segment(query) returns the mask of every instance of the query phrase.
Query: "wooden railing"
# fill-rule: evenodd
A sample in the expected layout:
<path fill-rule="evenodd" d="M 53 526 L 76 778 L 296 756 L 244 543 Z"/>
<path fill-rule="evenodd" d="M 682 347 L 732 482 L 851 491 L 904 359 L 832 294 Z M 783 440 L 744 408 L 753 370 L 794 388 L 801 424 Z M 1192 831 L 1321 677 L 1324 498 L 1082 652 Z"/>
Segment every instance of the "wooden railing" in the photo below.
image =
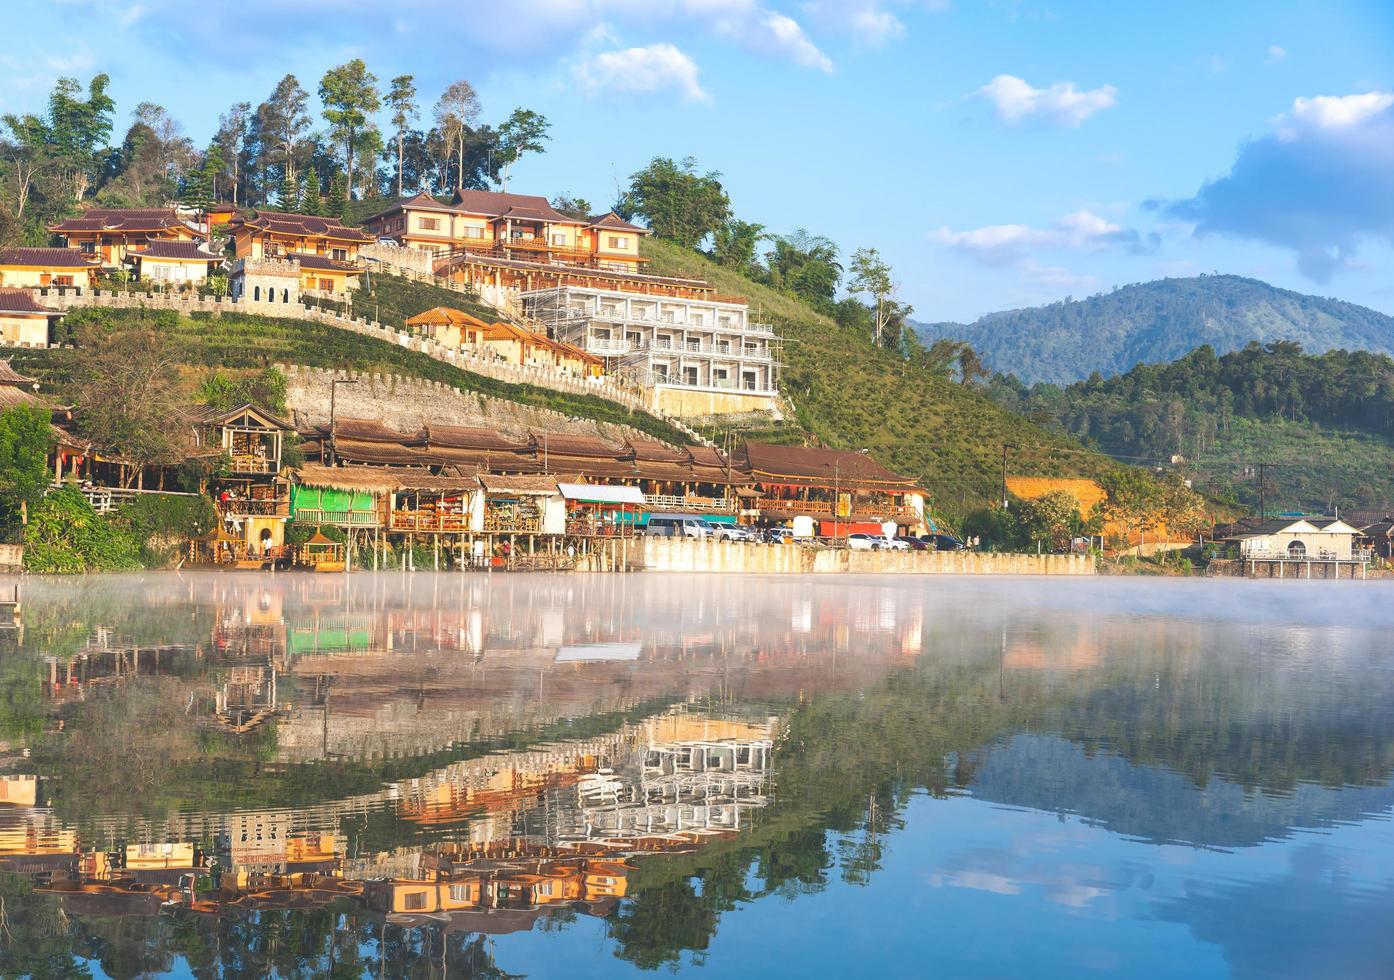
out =
<path fill-rule="evenodd" d="M 279 471 L 278 461 L 261 455 L 247 454 L 232 454 L 231 459 L 231 471 L 239 473 L 257 473 L 270 474 Z"/>
<path fill-rule="evenodd" d="M 218 502 L 218 509 L 226 516 L 258 516 L 289 517 L 289 500 L 285 498 L 266 499 L 244 498 L 234 498 Z"/>
<path fill-rule="evenodd" d="M 541 533 L 541 518 L 537 516 L 506 516 L 486 511 L 484 519 L 484 531 L 489 532 L 516 533 Z"/>
<path fill-rule="evenodd" d="M 681 511 L 732 513 L 736 511 L 736 500 L 686 495 L 659 495 L 645 494 L 646 505 L 650 511 Z"/>
<path fill-rule="evenodd" d="M 382 527 L 382 517 L 375 511 L 352 511 L 296 508 L 295 519 L 299 523 L 327 525 L 346 527 Z"/>
<path fill-rule="evenodd" d="M 437 513 L 421 511 L 399 511 L 390 512 L 389 524 L 390 530 L 430 533 L 457 532 L 470 532 L 470 515 L 466 514 Z"/>

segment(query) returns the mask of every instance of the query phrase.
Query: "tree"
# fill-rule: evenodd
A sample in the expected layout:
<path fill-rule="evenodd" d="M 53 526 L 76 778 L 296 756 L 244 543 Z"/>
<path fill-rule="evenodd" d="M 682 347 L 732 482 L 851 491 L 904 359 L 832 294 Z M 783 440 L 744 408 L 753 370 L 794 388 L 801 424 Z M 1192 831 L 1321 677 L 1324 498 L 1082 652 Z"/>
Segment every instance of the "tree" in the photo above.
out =
<path fill-rule="evenodd" d="M 636 216 L 644 219 L 656 236 L 671 240 L 684 247 L 695 250 L 731 217 L 730 201 L 720 182 L 721 173 L 714 171 L 703 174 L 696 173 L 696 160 L 690 157 L 679 162 L 656 156 L 646 168 L 631 175 L 629 188 L 617 204 L 616 210 L 627 218 Z"/>
<path fill-rule="evenodd" d="M 1164 517 L 1165 500 L 1161 484 L 1146 471 L 1136 467 L 1118 467 L 1102 475 L 1098 482 L 1107 495 L 1101 506 L 1105 518 L 1123 523 L 1125 531 L 1125 544 L 1130 545 L 1133 531 L 1138 529 L 1144 540 L 1147 530 L 1154 528 Z"/>
<path fill-rule="evenodd" d="M 318 173 L 312 169 L 307 173 L 304 192 L 300 206 L 302 213 L 313 216 L 325 216 L 325 208 L 320 189 L 320 179 Z"/>
<path fill-rule="evenodd" d="M 243 102 L 232 105 L 219 119 L 219 127 L 213 139 L 220 151 L 229 180 L 230 200 L 235 206 L 241 200 L 240 193 L 248 152 L 247 142 L 252 109 L 250 103 Z"/>
<path fill-rule="evenodd" d="M 287 74 L 278 82 L 269 98 L 258 106 L 256 112 L 257 128 L 263 142 L 275 148 L 281 171 L 280 181 L 294 183 L 296 179 L 296 149 L 312 122 L 307 109 L 309 96 L 293 74 Z M 265 167 L 271 161 L 263 161 Z"/>
<path fill-rule="evenodd" d="M 180 401 L 177 355 L 149 320 L 114 326 L 105 318 L 94 314 L 77 322 L 77 355 L 73 370 L 77 394 L 77 422 L 80 432 L 97 445 L 136 464 L 129 475 L 133 478 L 144 465 L 181 462 L 191 440 Z"/>
<path fill-rule="evenodd" d="M 836 245 L 827 237 L 814 235 L 803 229 L 797 229 L 791 236 L 776 236 L 772 239 L 774 247 L 767 255 L 770 283 L 774 288 L 804 300 L 824 312 L 831 306 L 842 272 Z"/>
<path fill-rule="evenodd" d="M 365 131 L 376 133 L 375 128 L 368 118 L 380 108 L 380 98 L 376 87 L 377 77 L 368 71 L 363 60 L 356 58 L 330 70 L 323 76 L 319 88 L 320 99 L 323 104 L 323 116 L 330 124 L 333 137 L 344 147 L 346 168 L 346 200 L 352 199 L 354 187 L 354 151 L 359 148 Z"/>
<path fill-rule="evenodd" d="M 589 201 L 566 194 L 562 194 L 553 198 L 550 203 L 555 210 L 569 217 L 580 220 L 589 218 L 595 213 Z"/>
<path fill-rule="evenodd" d="M 461 79 L 449 85 L 434 107 L 434 117 L 447 153 L 444 178 L 449 179 L 449 157 L 452 153 L 457 158 L 459 179 L 456 186 L 464 186 L 466 136 L 481 112 L 478 97 L 473 87 L 468 81 Z"/>
<path fill-rule="evenodd" d="M 346 178 L 343 171 L 335 171 L 329 186 L 328 199 L 324 201 L 322 209 L 325 215 L 337 218 L 342 220 L 345 215 L 348 202 L 348 187 Z"/>
<path fill-rule="evenodd" d="M 891 302 L 898 286 L 892 277 L 891 267 L 881 258 L 876 248 L 862 248 L 854 252 L 850 264 L 851 275 L 848 282 L 848 290 L 853 293 L 866 293 L 873 301 L 874 330 L 873 339 L 878 346 L 882 344 L 886 326 L 892 316 Z"/>
<path fill-rule="evenodd" d="M 43 119 L 33 114 L 16 115 L 8 114 L 3 117 L 3 122 L 10 135 L 0 145 L 0 153 L 9 164 L 12 177 L 12 191 L 15 202 L 15 218 L 22 220 L 37 176 L 50 162 L 48 150 L 49 130 Z"/>
<path fill-rule="evenodd" d="M 81 98 L 82 90 L 76 79 L 65 77 L 58 80 L 49 99 L 47 124 L 50 144 L 74 203 L 83 199 L 98 171 L 98 153 L 110 137 L 115 103 L 106 92 L 111 80 L 106 74 L 98 74 L 89 82 L 86 99 Z"/>
<path fill-rule="evenodd" d="M 977 380 L 988 377 L 989 372 L 977 351 L 969 344 L 965 342 L 959 344 L 957 359 L 960 372 L 960 384 L 970 386 Z"/>
<path fill-rule="evenodd" d="M 550 138 L 548 134 L 550 124 L 545 117 L 535 111 L 519 108 L 514 110 L 510 116 L 498 129 L 498 149 L 497 154 L 502 173 L 503 190 L 507 192 L 512 165 L 527 153 L 545 153 L 544 141 Z"/>
<path fill-rule="evenodd" d="M 1083 532 L 1084 524 L 1076 498 L 1064 490 L 1053 490 L 1037 498 L 1020 500 L 1016 508 L 1017 519 L 1026 537 L 1033 541 L 1043 541 L 1050 550 L 1058 552 L 1068 550 L 1073 537 Z"/>
<path fill-rule="evenodd" d="M 397 151 L 397 172 L 396 192 L 399 197 L 403 195 L 403 179 L 404 145 L 408 124 L 420 114 L 415 100 L 417 92 L 412 75 L 401 75 L 392 79 L 385 100 L 388 106 L 392 110 L 391 121 L 396 135 Z"/>
<path fill-rule="evenodd" d="M 713 258 L 720 265 L 745 273 L 750 273 L 756 264 L 756 253 L 759 242 L 766 238 L 764 225 L 740 220 L 732 217 L 716 228 L 713 234 Z"/>
<path fill-rule="evenodd" d="M 41 497 L 50 479 L 47 461 L 54 439 L 49 412 L 37 406 L 20 404 L 0 412 L 0 518 L 22 511 Z"/>
<path fill-rule="evenodd" d="M 218 144 L 214 141 L 205 151 L 202 163 L 188 174 L 181 192 L 181 200 L 188 206 L 196 209 L 201 212 L 206 212 L 215 201 L 213 190 L 216 175 L 222 171 L 224 164 Z"/>

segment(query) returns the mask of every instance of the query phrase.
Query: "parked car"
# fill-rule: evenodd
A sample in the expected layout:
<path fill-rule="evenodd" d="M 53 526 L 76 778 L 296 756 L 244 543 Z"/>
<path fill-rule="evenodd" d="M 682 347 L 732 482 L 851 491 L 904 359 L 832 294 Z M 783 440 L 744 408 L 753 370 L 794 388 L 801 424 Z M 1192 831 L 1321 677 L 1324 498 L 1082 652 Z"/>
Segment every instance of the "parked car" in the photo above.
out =
<path fill-rule="evenodd" d="M 657 537 L 681 537 L 697 539 L 705 539 L 711 535 L 711 526 L 702 518 L 690 515 L 651 515 L 643 530 L 644 536 Z"/>
<path fill-rule="evenodd" d="M 920 540 L 926 543 L 926 545 L 940 551 L 950 551 L 965 550 L 966 546 L 964 542 L 951 534 L 940 532 L 942 533 L 926 534 L 921 536 Z"/>
<path fill-rule="evenodd" d="M 913 536 L 901 536 L 894 539 L 900 542 L 904 543 L 909 550 L 920 551 L 931 550 L 933 545 L 918 538 Z"/>
<path fill-rule="evenodd" d="M 792 529 L 785 527 L 774 527 L 763 530 L 763 540 L 768 543 L 775 544 L 782 544 L 793 539 L 793 534 Z"/>
<path fill-rule="evenodd" d="M 748 527 L 734 524 L 708 522 L 717 541 L 729 541 L 750 542 L 756 540 L 754 530 Z"/>
<path fill-rule="evenodd" d="M 397 247 L 399 243 L 393 238 L 385 236 L 377 238 L 377 244 L 385 246 Z"/>
<path fill-rule="evenodd" d="M 908 544 L 885 535 L 859 532 L 847 535 L 847 546 L 854 550 L 908 550 Z"/>

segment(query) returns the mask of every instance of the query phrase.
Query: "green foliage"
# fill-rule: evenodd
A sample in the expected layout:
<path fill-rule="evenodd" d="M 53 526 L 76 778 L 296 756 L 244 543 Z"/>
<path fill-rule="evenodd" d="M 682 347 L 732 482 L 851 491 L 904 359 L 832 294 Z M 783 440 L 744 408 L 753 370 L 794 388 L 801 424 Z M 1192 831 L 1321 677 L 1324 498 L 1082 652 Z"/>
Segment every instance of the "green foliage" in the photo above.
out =
<path fill-rule="evenodd" d="M 502 174 L 504 188 L 507 189 L 511 168 L 526 153 L 541 153 L 545 151 L 544 141 L 549 139 L 548 132 L 550 124 L 544 116 L 535 111 L 519 108 L 513 111 L 508 119 L 498 127 L 498 145 L 496 154 Z"/>
<path fill-rule="evenodd" d="M 108 519 L 114 527 L 138 542 L 140 562 L 147 567 L 165 566 L 178 554 L 186 540 L 206 534 L 216 526 L 217 516 L 211 501 L 203 495 L 179 496 L 148 493 L 122 506 Z"/>
<path fill-rule="evenodd" d="M 1124 287 L 1080 301 L 1068 300 L 1040 307 L 989 314 L 970 324 L 946 323 L 918 324 L 924 339 L 947 338 L 970 342 L 996 371 L 1015 374 L 1028 383 L 1041 381 L 1065 384 L 1097 372 L 1106 376 L 1121 373 L 1137 365 L 1172 361 L 1205 344 L 1222 354 L 1243 349 L 1252 342 L 1292 341 L 1313 352 L 1340 349 L 1394 353 L 1394 318 L 1350 303 L 1278 289 L 1260 281 L 1236 276 L 1218 275 L 1163 280 Z"/>
<path fill-rule="evenodd" d="M 24 531 L 25 565 L 30 572 L 49 573 L 74 573 L 136 569 L 141 567 L 140 545 L 134 536 L 96 513 L 81 493 L 70 487 L 51 492 L 30 509 L 29 521 Z"/>
<path fill-rule="evenodd" d="M 380 96 L 376 87 L 377 77 L 368 70 L 362 59 L 356 58 L 327 71 L 320 82 L 319 95 L 323 108 L 323 116 L 330 125 L 332 137 L 344 147 L 347 174 L 345 199 L 352 196 L 355 152 L 366 148 L 364 144 L 365 137 L 377 137 L 377 132 L 370 118 L 380 107 Z"/>
<path fill-rule="evenodd" d="M 783 384 L 797 423 L 765 428 L 750 437 L 789 442 L 814 441 L 837 448 L 865 449 L 887 466 L 917 477 L 931 493 L 936 514 L 959 518 L 999 497 L 1001 445 L 1013 444 L 1012 471 L 1019 475 L 1094 476 L 1108 467 L 1105 457 L 1080 452 L 1077 444 L 1003 409 L 977 390 L 960 386 L 946 376 L 928 371 L 917 358 L 875 345 L 865 325 L 844 325 L 812 310 L 805 304 L 713 263 L 705 257 L 663 241 L 646 239 L 642 245 L 653 273 L 694 276 L 712 281 L 720 292 L 748 296 L 753 320 L 772 323 L 785 339 Z"/>
<path fill-rule="evenodd" d="M 47 458 L 54 441 L 49 412 L 36 406 L 17 405 L 0 412 L 0 523 L 11 521 L 22 505 L 35 503 L 42 494 L 49 481 Z"/>
<path fill-rule="evenodd" d="M 631 175 L 629 187 L 615 209 L 626 218 L 639 217 L 644 218 L 654 234 L 689 249 L 696 249 L 731 217 L 730 201 L 720 182 L 721 173 L 713 171 L 703 175 L 696 172 L 696 160 L 689 157 L 678 163 L 669 158 L 655 157 L 646 168 Z"/>
<path fill-rule="evenodd" d="M 1259 492 L 1254 464 L 1267 462 L 1267 500 L 1283 500 L 1292 509 L 1330 509 L 1335 506 L 1386 507 L 1394 496 L 1394 360 L 1384 354 L 1338 351 L 1308 356 L 1294 343 L 1251 344 L 1219 358 L 1207 345 L 1169 364 L 1142 365 L 1111 379 L 1096 377 L 1064 387 L 1042 383 L 1029 388 L 1011 378 L 994 377 L 991 392 L 1002 405 L 1053 425 L 1115 456 L 1164 460 L 1183 455 L 1199 489 L 1255 505 Z"/>
<path fill-rule="evenodd" d="M 258 372 L 233 375 L 221 370 L 211 371 L 201 382 L 196 395 L 200 402 L 221 410 L 229 410 L 243 404 L 251 403 L 273 413 L 284 413 L 286 409 L 287 378 L 278 368 L 268 367 Z"/>
<path fill-rule="evenodd" d="M 775 289 L 802 300 L 821 312 L 828 313 L 843 273 L 836 245 L 828 238 L 812 234 L 804 229 L 797 229 L 792 235 L 773 237 L 773 247 L 766 255 L 767 281 Z"/>
<path fill-rule="evenodd" d="M 578 219 L 587 219 L 594 214 L 594 210 L 588 200 L 567 194 L 561 194 L 554 197 L 550 202 L 553 208 L 564 215 Z"/>

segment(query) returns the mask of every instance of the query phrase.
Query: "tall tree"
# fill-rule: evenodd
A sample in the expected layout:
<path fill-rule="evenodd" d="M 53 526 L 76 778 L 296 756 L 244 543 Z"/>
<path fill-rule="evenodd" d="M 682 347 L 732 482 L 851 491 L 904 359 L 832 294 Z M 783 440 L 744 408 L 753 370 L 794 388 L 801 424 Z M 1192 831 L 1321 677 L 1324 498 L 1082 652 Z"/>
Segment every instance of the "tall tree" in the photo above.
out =
<path fill-rule="evenodd" d="M 320 187 L 320 179 L 318 173 L 312 169 L 306 173 L 305 188 L 300 207 L 302 213 L 314 216 L 322 216 L 326 213 Z"/>
<path fill-rule="evenodd" d="M 526 153 L 545 153 L 544 141 L 550 138 L 548 134 L 550 124 L 545 117 L 535 111 L 518 108 L 513 111 L 509 118 L 498 129 L 498 159 L 502 174 L 503 190 L 507 191 L 512 166 Z"/>
<path fill-rule="evenodd" d="M 843 271 L 836 245 L 826 237 L 812 234 L 804 229 L 797 229 L 792 235 L 773 237 L 773 250 L 767 253 L 767 263 L 771 283 L 775 288 L 811 303 L 824 311 L 831 305 Z"/>
<path fill-rule="evenodd" d="M 269 98 L 258 106 L 256 111 L 258 128 L 263 142 L 274 148 L 276 161 L 281 169 L 280 181 L 296 181 L 296 151 L 311 124 L 311 118 L 307 110 L 309 96 L 293 74 L 287 74 L 278 82 Z M 272 161 L 268 160 L 264 164 L 270 165 Z"/>
<path fill-rule="evenodd" d="M 555 210 L 569 217 L 580 219 L 587 219 L 594 213 L 589 201 L 578 197 L 574 197 L 568 194 L 562 194 L 553 198 L 550 203 Z"/>
<path fill-rule="evenodd" d="M 479 99 L 472 85 L 466 80 L 461 79 L 450 84 L 434 106 L 434 117 L 446 146 L 458 161 L 457 172 L 459 176 L 456 186 L 464 186 L 464 164 L 466 137 L 477 119 L 480 111 Z M 447 179 L 449 167 L 447 162 Z"/>
<path fill-rule="evenodd" d="M 391 120 L 395 132 L 397 149 L 396 192 L 398 197 L 403 196 L 404 149 L 406 136 L 410 122 L 419 117 L 419 111 L 416 101 L 417 92 L 412 75 L 401 75 L 392 79 L 385 101 L 392 111 Z"/>
<path fill-rule="evenodd" d="M 380 108 L 380 97 L 376 87 L 377 77 L 368 71 L 362 59 L 353 59 L 326 72 L 319 85 L 319 94 L 323 107 L 323 116 L 330 125 L 333 136 L 345 148 L 346 200 L 352 199 L 354 187 L 354 156 L 362 141 L 364 130 L 376 130 L 369 117 Z"/>
<path fill-rule="evenodd" d="M 231 203 L 236 205 L 242 200 L 240 193 L 248 152 L 247 141 L 252 108 L 249 102 L 236 103 L 220 116 L 218 129 L 214 137 L 224 163 L 225 171 L 229 179 L 227 188 Z"/>
<path fill-rule="evenodd" d="M 22 220 L 37 177 L 50 162 L 49 151 L 49 129 L 44 120 L 33 114 L 7 114 L 2 118 L 9 135 L 0 144 L 0 153 L 10 166 L 8 174 L 11 182 L 11 191 L 15 204 L 15 218 Z"/>
<path fill-rule="evenodd" d="M 874 328 L 874 342 L 881 346 L 886 325 L 891 317 L 892 311 L 889 307 L 897 287 L 889 265 L 881 257 L 876 248 L 862 248 L 853 253 L 849 267 L 851 275 L 848 281 L 848 291 L 855 293 L 864 293 L 871 298 L 873 306 Z"/>
<path fill-rule="evenodd" d="M 181 193 L 181 199 L 185 205 L 205 213 L 216 201 L 213 188 L 217 175 L 222 172 L 224 164 L 218 142 L 212 142 L 206 150 L 199 167 L 191 169 L 185 180 Z"/>
<path fill-rule="evenodd" d="M 718 264 L 748 274 L 756 264 L 756 253 L 759 242 L 766 237 L 764 225 L 730 218 L 715 229 L 713 236 L 713 257 Z"/>
<path fill-rule="evenodd" d="M 668 239 L 694 250 L 732 216 L 729 199 L 721 184 L 719 172 L 697 173 L 695 159 L 689 157 L 679 162 L 656 156 L 647 167 L 631 175 L 629 188 L 615 208 L 624 215 L 644 218 L 656 236 Z"/>
<path fill-rule="evenodd" d="M 80 202 L 86 195 L 98 170 L 98 154 L 110 138 L 115 104 L 106 91 L 111 81 L 105 73 L 92 77 L 83 99 L 81 87 L 76 79 L 65 77 L 58 80 L 49 98 L 48 123 L 50 144 L 61 167 L 73 203 Z"/>
<path fill-rule="evenodd" d="M 16 405 L 0 412 L 0 521 L 17 512 L 22 513 L 25 507 L 39 499 L 51 478 L 47 462 L 53 439 L 53 432 L 48 411 L 29 405 Z"/>

